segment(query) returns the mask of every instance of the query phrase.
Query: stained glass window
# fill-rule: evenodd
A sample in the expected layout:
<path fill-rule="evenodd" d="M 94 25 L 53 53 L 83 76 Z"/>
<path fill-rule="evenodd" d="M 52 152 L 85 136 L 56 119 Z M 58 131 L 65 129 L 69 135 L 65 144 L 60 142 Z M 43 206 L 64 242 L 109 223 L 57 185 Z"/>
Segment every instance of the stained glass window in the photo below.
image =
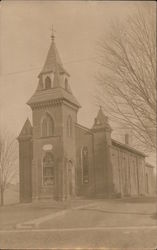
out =
<path fill-rule="evenodd" d="M 53 185 L 54 183 L 54 161 L 52 153 L 49 152 L 48 151 L 43 159 L 43 184 L 44 186 Z"/>
<path fill-rule="evenodd" d="M 89 172 L 88 157 L 88 151 L 87 147 L 83 147 L 82 152 L 82 179 L 84 184 L 88 184 L 89 180 Z"/>

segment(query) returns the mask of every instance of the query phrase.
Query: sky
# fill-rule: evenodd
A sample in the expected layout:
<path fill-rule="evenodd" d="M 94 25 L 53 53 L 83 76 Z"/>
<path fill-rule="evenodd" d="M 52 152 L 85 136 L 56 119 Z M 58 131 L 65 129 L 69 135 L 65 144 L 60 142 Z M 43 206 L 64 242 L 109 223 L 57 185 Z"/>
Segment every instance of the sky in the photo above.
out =
<path fill-rule="evenodd" d="M 51 30 L 53 25 L 55 32 L 56 40 L 56 44 L 65 68 L 71 74 L 70 83 L 71 87 L 74 94 L 82 106 L 78 114 L 78 122 L 90 128 L 93 124 L 94 119 L 98 111 L 98 107 L 95 100 L 96 81 L 95 76 L 100 68 L 96 62 L 98 54 L 98 41 L 109 32 L 111 22 L 118 20 L 125 21 L 129 14 L 133 14 L 139 2 L 127 1 L 34 1 L 6 1 L 1 2 L 1 12 L 0 27 L 1 31 L 0 48 L 1 59 L 0 64 L 0 118 L 2 123 L 17 137 L 23 125 L 28 116 L 31 120 L 31 109 L 25 104 L 32 95 L 37 86 L 38 80 L 38 76 L 46 58 L 47 52 L 51 42 Z"/>

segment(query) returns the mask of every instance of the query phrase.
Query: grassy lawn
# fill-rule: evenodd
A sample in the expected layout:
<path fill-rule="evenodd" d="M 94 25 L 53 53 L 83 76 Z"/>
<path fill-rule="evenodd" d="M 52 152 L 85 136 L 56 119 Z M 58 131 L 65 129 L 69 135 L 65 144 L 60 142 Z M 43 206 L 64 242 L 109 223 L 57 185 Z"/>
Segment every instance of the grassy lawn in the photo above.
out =
<path fill-rule="evenodd" d="M 11 229 L 15 228 L 16 224 L 20 223 L 37 218 L 41 217 L 48 214 L 54 213 L 59 210 L 62 209 L 50 204 L 52 205 L 40 204 L 42 205 L 36 204 L 17 204 L 15 205 L 10 205 L 2 207 L 0 207 L 0 230 L 3 229 Z"/>
<path fill-rule="evenodd" d="M 15 190 L 7 189 L 5 190 L 4 201 L 5 206 L 6 205 L 15 204 L 19 203 L 19 192 Z"/>
<path fill-rule="evenodd" d="M 48 201 L 50 200 L 43 202 L 38 202 L 22 204 L 9 204 L 2 207 L 0 207 L 0 230 L 5 229 L 11 229 L 15 228 L 16 224 L 22 223 L 31 220 L 50 214 L 55 213 L 64 209 L 71 207 L 83 206 L 88 204 L 92 202 L 93 201 L 85 200 L 81 200 L 83 201 L 78 200 L 72 201 L 62 202 Z"/>

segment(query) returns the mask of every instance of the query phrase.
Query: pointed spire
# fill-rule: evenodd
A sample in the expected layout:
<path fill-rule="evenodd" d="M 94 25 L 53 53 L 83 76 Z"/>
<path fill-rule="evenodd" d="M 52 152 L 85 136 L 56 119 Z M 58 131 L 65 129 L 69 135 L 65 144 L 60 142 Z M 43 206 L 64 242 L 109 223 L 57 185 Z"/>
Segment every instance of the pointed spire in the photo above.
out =
<path fill-rule="evenodd" d="M 97 116 L 97 121 L 98 119 L 101 124 L 108 122 L 106 121 L 108 121 L 108 117 L 104 115 L 106 114 L 103 113 L 102 107 L 100 104 L 99 109 Z"/>
<path fill-rule="evenodd" d="M 22 129 L 18 137 L 18 139 L 25 137 L 29 137 L 32 136 L 32 127 L 29 119 L 27 117 L 27 120 L 26 120 Z"/>
<path fill-rule="evenodd" d="M 54 73 L 62 73 L 60 74 L 64 73 L 69 76 L 70 76 L 68 72 L 64 69 L 62 62 L 57 49 L 55 43 L 55 39 L 54 30 L 52 26 L 51 43 L 50 48 L 49 48 L 45 63 L 42 70 L 39 75 L 40 76 L 41 74 L 53 72 Z"/>
<path fill-rule="evenodd" d="M 94 121 L 93 129 L 98 129 L 102 128 L 111 129 L 111 128 L 108 122 L 108 117 L 103 113 L 102 106 L 101 107 L 100 105 L 99 110 L 96 117 Z"/>

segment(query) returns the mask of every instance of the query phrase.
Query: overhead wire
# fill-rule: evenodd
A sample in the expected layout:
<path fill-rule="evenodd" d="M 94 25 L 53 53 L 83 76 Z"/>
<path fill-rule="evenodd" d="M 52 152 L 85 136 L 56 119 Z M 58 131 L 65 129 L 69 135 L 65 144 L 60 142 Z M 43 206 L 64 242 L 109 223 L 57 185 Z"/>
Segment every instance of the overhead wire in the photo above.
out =
<path fill-rule="evenodd" d="M 34 67 L 36 68 L 31 68 L 26 70 L 22 70 L 13 72 L 5 73 L 6 74 L 1 74 L 1 76 L 4 76 L 18 74 L 23 73 L 36 70 L 42 68 L 40 67 Z M 91 57 L 89 58 L 77 60 L 74 60 L 68 61 L 63 64 L 66 64 L 77 63 L 87 61 L 94 59 L 96 59 L 96 57 Z"/>

